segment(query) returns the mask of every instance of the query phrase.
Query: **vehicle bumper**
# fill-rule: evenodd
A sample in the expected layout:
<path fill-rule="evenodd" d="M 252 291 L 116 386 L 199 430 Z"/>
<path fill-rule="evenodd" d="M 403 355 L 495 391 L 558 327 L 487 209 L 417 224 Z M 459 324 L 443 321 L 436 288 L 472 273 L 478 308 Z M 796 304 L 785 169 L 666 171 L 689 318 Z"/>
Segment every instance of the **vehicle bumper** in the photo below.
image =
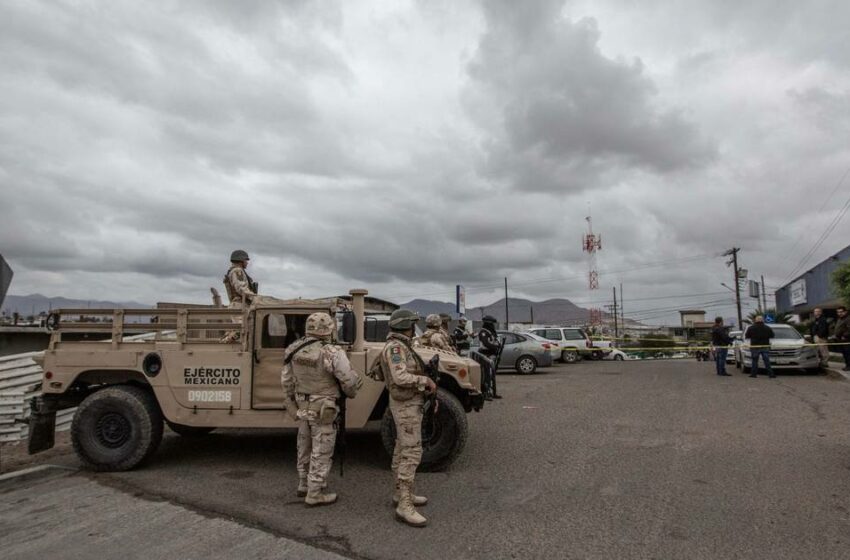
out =
<path fill-rule="evenodd" d="M 770 356 L 771 369 L 813 369 L 820 367 L 820 362 L 818 356 L 810 357 L 778 357 Z M 752 354 L 744 353 L 741 360 L 744 366 L 750 366 L 752 361 Z M 758 366 L 763 367 L 763 364 L 760 358 Z"/>
<path fill-rule="evenodd" d="M 484 395 L 479 392 L 468 392 L 468 401 L 472 409 L 476 411 L 480 411 L 484 405 Z"/>
<path fill-rule="evenodd" d="M 538 361 L 538 366 L 543 367 L 547 367 L 553 365 L 553 358 L 550 352 L 545 353 L 535 357 Z"/>

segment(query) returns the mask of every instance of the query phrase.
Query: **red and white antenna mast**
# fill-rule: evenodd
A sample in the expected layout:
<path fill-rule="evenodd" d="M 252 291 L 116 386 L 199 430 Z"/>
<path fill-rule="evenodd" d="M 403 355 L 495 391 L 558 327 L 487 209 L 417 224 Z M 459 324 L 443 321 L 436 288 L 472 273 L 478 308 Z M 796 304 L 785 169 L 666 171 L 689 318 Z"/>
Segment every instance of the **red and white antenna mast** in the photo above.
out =
<path fill-rule="evenodd" d="M 588 254 L 588 288 L 592 296 L 592 291 L 598 289 L 598 274 L 596 264 L 596 252 L 601 249 L 601 235 L 594 234 L 592 227 L 592 219 L 589 211 L 586 219 L 588 226 L 587 233 L 583 235 L 582 244 L 583 251 Z M 590 308 L 590 325 L 599 325 L 602 321 L 602 314 L 600 308 Z"/>

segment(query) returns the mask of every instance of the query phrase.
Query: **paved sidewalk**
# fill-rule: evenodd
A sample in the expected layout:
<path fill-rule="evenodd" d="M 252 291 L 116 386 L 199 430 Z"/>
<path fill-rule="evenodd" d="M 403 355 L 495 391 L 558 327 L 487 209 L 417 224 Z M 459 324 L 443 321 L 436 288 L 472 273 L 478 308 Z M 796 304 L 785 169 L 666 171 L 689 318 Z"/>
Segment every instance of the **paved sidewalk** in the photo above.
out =
<path fill-rule="evenodd" d="M 342 560 L 342 556 L 314 548 L 284 537 L 222 518 L 209 517 L 164 501 L 151 501 L 104 486 L 81 475 L 57 469 L 46 473 L 3 480 L 0 484 L 0 550 L 5 560 L 40 560 L 58 558 L 69 560 L 112 559 L 175 559 L 186 560 L 241 559 Z"/>

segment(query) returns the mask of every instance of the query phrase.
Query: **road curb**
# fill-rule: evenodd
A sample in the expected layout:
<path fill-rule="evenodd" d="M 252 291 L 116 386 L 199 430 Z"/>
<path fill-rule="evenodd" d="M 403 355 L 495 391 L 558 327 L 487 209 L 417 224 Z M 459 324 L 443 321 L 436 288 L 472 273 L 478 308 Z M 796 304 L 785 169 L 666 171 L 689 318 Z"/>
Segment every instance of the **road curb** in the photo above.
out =
<path fill-rule="evenodd" d="M 845 381 L 850 380 L 850 374 L 839 369 L 828 367 L 825 368 L 825 373 L 828 378 L 841 381 Z"/>
<path fill-rule="evenodd" d="M 77 471 L 74 468 L 51 464 L 44 464 L 15 471 L 0 475 L 0 486 L 4 485 L 11 482 L 20 483 L 62 472 L 69 473 Z"/>

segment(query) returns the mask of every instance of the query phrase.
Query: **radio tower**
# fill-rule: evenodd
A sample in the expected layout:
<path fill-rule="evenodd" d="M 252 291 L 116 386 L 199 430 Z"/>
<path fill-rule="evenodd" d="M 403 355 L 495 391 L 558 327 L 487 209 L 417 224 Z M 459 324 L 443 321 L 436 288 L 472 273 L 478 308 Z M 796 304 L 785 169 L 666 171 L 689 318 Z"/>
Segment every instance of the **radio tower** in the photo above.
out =
<path fill-rule="evenodd" d="M 601 236 L 593 233 L 592 224 L 592 219 L 589 213 L 586 219 L 588 226 L 587 232 L 583 237 L 582 243 L 584 252 L 588 253 L 588 287 L 592 297 L 593 290 L 598 290 L 598 273 L 596 267 L 596 252 L 601 249 Z M 589 322 L 591 326 L 596 326 L 602 323 L 602 313 L 599 308 L 591 307 L 589 310 Z"/>

